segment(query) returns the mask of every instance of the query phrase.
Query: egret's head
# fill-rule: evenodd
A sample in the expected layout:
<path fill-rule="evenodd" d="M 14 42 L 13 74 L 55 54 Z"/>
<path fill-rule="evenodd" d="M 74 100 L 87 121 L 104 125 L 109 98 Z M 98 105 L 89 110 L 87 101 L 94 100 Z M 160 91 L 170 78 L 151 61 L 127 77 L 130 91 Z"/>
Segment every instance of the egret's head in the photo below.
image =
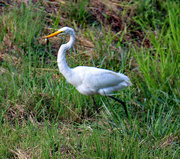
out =
<path fill-rule="evenodd" d="M 69 27 L 64 27 L 55 32 L 43 38 L 49 38 L 55 36 L 59 34 L 67 34 L 74 35 L 75 37 L 74 29 L 73 29 Z"/>

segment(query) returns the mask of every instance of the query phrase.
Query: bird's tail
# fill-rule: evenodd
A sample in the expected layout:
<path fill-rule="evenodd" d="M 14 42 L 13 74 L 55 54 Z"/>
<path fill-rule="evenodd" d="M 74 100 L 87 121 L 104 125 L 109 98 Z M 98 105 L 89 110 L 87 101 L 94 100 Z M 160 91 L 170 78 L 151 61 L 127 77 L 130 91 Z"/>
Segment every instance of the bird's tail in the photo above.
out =
<path fill-rule="evenodd" d="M 125 84 L 126 82 L 126 86 L 132 86 L 133 85 L 130 81 L 129 77 L 123 74 L 121 74 L 121 77 L 125 78 L 124 79 Z"/>
<path fill-rule="evenodd" d="M 126 82 L 128 86 L 132 86 L 133 84 L 128 80 L 129 81 L 124 81 Z"/>

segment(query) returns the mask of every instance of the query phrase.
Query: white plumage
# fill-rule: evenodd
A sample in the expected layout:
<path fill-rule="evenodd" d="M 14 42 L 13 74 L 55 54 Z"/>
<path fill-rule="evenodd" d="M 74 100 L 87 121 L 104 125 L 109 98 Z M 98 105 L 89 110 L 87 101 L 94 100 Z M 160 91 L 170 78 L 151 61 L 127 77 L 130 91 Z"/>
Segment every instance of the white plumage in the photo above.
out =
<path fill-rule="evenodd" d="M 101 69 L 94 67 L 80 66 L 70 70 L 72 71 L 72 72 L 69 78 L 68 77 L 66 78 L 68 82 L 75 86 L 78 91 L 82 94 L 87 95 L 97 95 L 97 94 L 105 96 L 111 95 L 111 93 L 119 90 L 130 85 L 132 85 L 131 84 L 128 77 L 120 73 L 115 73 L 115 72 L 103 69 Z"/>
<path fill-rule="evenodd" d="M 73 68 L 71 68 L 67 65 L 66 60 L 65 54 L 67 50 L 71 48 L 75 41 L 75 33 L 73 29 L 68 27 L 64 27 L 62 28 L 56 32 L 44 38 L 48 38 L 59 34 L 68 34 L 70 35 L 70 39 L 68 43 L 61 45 L 60 50 L 59 48 L 58 54 L 57 61 L 60 72 L 62 73 L 68 82 L 75 86 L 78 91 L 82 94 L 87 95 L 92 95 L 90 96 L 97 95 L 109 96 L 115 99 L 111 95 L 112 92 L 118 91 L 128 86 L 131 86 L 132 84 L 127 76 L 121 73 L 117 73 L 109 70 L 97 68 L 96 67 L 80 66 Z M 93 100 L 95 103 L 94 99 L 93 97 Z"/>

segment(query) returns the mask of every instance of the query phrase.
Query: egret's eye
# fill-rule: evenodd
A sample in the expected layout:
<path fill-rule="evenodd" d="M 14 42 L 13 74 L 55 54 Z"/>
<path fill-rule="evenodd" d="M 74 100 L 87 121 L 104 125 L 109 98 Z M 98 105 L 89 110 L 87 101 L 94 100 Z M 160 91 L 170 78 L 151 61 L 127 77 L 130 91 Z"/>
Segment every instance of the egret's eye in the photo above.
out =
<path fill-rule="evenodd" d="M 49 38 L 45 38 L 45 44 L 48 45 L 49 43 Z"/>

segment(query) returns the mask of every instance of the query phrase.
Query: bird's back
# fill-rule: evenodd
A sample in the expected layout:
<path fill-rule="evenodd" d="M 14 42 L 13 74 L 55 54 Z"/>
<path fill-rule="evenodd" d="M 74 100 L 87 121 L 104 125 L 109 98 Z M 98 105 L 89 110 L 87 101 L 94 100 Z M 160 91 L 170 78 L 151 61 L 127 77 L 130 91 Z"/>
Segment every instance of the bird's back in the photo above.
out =
<path fill-rule="evenodd" d="M 124 88 L 124 87 L 131 86 L 132 84 L 127 76 L 121 73 L 117 73 L 109 70 L 97 68 L 95 67 L 81 66 L 75 67 L 77 68 L 72 69 L 74 76 L 71 78 L 74 80 L 71 82 L 70 83 L 74 85 L 80 93 L 87 95 L 93 95 L 97 94 L 104 95 L 110 95 L 112 92 L 120 90 Z M 73 81 L 76 81 L 75 84 Z"/>

